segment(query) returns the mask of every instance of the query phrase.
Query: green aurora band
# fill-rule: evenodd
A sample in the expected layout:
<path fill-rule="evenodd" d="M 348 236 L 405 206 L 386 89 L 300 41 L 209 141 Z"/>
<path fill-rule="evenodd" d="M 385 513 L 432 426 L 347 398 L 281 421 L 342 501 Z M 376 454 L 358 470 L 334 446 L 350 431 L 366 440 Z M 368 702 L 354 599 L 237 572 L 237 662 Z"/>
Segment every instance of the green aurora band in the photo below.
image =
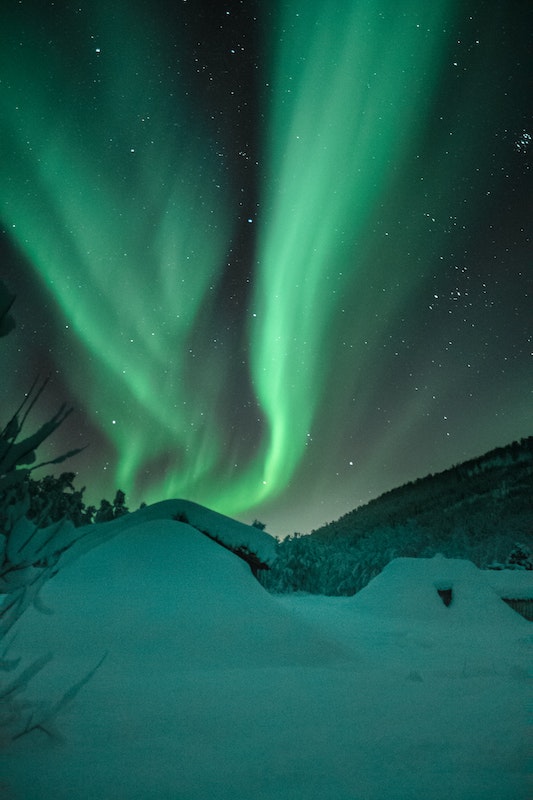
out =
<path fill-rule="evenodd" d="M 387 193 L 395 171 L 421 123 L 421 107 L 432 92 L 439 69 L 443 22 L 450 3 L 377 3 L 372 1 L 339 4 L 331 0 L 318 0 L 312 3 L 279 3 L 278 26 L 267 49 L 271 53 L 272 92 L 264 144 L 267 167 L 263 182 L 265 192 L 256 289 L 258 320 L 251 332 L 253 347 L 252 367 L 257 391 L 269 423 L 269 434 L 262 451 L 265 494 L 282 490 L 301 460 L 321 397 L 332 376 L 328 375 L 329 355 L 338 345 L 331 333 L 336 318 L 344 311 L 345 297 L 373 277 L 364 272 L 362 256 L 357 257 L 357 244 L 382 197 Z M 401 307 L 405 297 L 397 291 L 395 302 Z"/>
<path fill-rule="evenodd" d="M 65 52 L 65 42 L 42 41 L 37 24 L 25 32 L 23 58 L 3 52 L 2 140 L 17 156 L 1 162 L 5 222 L 12 228 L 16 241 L 56 299 L 65 317 L 87 349 L 91 358 L 67 365 L 72 388 L 116 447 L 119 456 L 116 478 L 119 485 L 133 486 L 140 464 L 172 446 L 177 454 L 191 455 L 177 470 L 174 489 L 184 491 L 210 473 L 219 453 L 215 420 L 198 435 L 199 422 L 205 413 L 183 390 L 184 364 L 190 337 L 206 299 L 217 279 L 232 235 L 232 222 L 226 210 L 230 205 L 209 140 L 186 98 L 178 110 L 158 81 L 160 65 L 148 59 L 150 21 L 115 5 L 112 13 L 104 13 L 104 5 L 93 10 L 104 14 L 98 38 L 85 36 L 85 59 L 75 40 Z M 212 394 L 223 390 L 223 364 L 208 386 Z M 174 376 L 167 374 L 171 352 Z M 94 98 L 88 97 L 88 85 L 93 88 Z M 86 44 L 93 39 L 90 54 Z"/>
<path fill-rule="evenodd" d="M 280 495 L 297 472 L 320 410 L 330 402 L 330 416 L 340 413 L 343 404 L 331 395 L 333 353 L 341 346 L 345 314 L 359 314 L 361 331 L 374 327 L 377 341 L 387 335 L 387 323 L 376 322 L 369 285 L 377 281 L 372 230 L 377 213 L 393 192 L 426 125 L 447 39 L 445 29 L 455 6 L 450 0 L 390 2 L 317 0 L 299 3 L 280 0 L 262 23 L 265 81 L 260 157 L 259 208 L 251 306 L 247 322 L 248 375 L 261 417 L 253 452 L 229 452 L 219 413 L 237 393 L 231 356 L 223 349 L 193 351 L 217 312 L 215 300 L 235 234 L 238 187 L 231 185 L 217 155 L 208 112 L 198 107 L 177 73 L 162 81 L 166 63 L 149 41 L 165 41 L 165 31 L 133 4 L 88 3 L 88 23 L 69 10 L 71 38 L 54 41 L 38 23 L 21 28 L 15 3 L 4 29 L 5 44 L 1 52 L 0 121 L 1 146 L 0 177 L 3 222 L 81 343 L 85 358 L 74 356 L 63 366 L 72 390 L 117 452 L 115 483 L 132 494 L 148 464 L 166 463 L 162 474 L 154 471 L 140 498 L 152 502 L 168 496 L 186 496 L 234 516 Z M 382 320 L 404 312 L 418 286 L 415 272 L 388 277 L 396 289 L 382 298 Z M 367 381 L 358 385 L 362 410 L 370 390 Z M 376 354 L 359 354 L 359 373 Z"/>

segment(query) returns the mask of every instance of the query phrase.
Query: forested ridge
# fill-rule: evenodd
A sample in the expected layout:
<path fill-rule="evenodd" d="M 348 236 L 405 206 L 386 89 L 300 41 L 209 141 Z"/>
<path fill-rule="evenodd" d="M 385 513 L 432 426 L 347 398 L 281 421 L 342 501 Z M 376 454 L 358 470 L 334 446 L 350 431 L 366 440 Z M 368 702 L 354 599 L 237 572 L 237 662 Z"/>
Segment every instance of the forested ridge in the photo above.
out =
<path fill-rule="evenodd" d="M 449 557 L 470 559 L 482 569 L 499 563 L 506 564 L 518 545 L 528 552 L 533 530 L 533 435 L 454 466 L 442 472 L 413 481 L 390 491 L 305 536 L 295 534 L 278 544 L 278 559 L 272 570 L 261 577 L 264 584 L 272 591 L 300 591 L 338 595 L 356 593 L 394 557 L 429 557 L 439 552 Z"/>

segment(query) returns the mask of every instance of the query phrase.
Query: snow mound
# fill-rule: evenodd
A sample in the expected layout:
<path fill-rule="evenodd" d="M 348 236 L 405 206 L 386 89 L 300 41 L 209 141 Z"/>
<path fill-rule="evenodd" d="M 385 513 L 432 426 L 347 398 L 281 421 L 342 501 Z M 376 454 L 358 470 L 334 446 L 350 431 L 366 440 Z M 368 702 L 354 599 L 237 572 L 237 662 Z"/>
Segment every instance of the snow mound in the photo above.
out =
<path fill-rule="evenodd" d="M 485 571 L 479 570 L 472 562 L 459 559 L 448 559 L 441 555 L 430 558 L 397 558 L 392 561 L 363 589 L 354 596 L 352 601 L 357 610 L 378 615 L 383 617 L 430 621 L 463 625 L 470 623 L 477 625 L 488 623 L 493 624 L 529 624 L 503 602 L 488 581 Z"/>
<path fill-rule="evenodd" d="M 171 520 L 152 520 L 139 527 L 131 526 L 63 568 L 42 590 L 41 601 L 53 614 L 46 616 L 31 608 L 16 625 L 16 655 L 31 656 L 42 651 L 54 653 L 54 661 L 43 673 L 55 672 L 61 677 L 64 663 L 77 661 L 77 673 L 88 668 L 107 650 L 110 654 L 98 674 L 127 672 L 126 665 L 133 661 L 144 676 L 163 671 L 275 665 L 329 663 L 343 657 L 342 648 L 317 630 L 303 625 L 256 581 L 247 565 L 240 559 L 188 525 Z"/>

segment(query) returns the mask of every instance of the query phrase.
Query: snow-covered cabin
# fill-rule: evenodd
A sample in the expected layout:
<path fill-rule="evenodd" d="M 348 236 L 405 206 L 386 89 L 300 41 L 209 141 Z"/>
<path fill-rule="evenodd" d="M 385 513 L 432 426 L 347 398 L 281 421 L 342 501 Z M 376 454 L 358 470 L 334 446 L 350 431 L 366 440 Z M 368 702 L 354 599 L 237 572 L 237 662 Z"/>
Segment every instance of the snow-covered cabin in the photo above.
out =
<path fill-rule="evenodd" d="M 398 558 L 393 560 L 363 589 L 354 596 L 353 600 L 359 610 L 373 612 L 389 618 L 407 618 L 431 621 L 446 621 L 454 624 L 463 623 L 492 623 L 498 620 L 512 619 L 509 598 L 516 597 L 531 601 L 533 597 L 533 572 L 522 571 L 493 572 L 489 570 L 480 570 L 470 561 L 459 559 L 449 559 L 439 554 L 431 558 Z"/>
<path fill-rule="evenodd" d="M 191 501 L 176 499 L 162 501 L 122 516 L 112 521 L 89 527 L 91 534 L 87 539 L 73 545 L 65 560 L 69 561 L 101 541 L 105 541 L 120 533 L 124 529 L 132 529 L 139 525 L 161 520 L 173 520 L 184 523 L 238 556 L 249 564 L 255 576 L 260 569 L 268 569 L 276 557 L 276 539 L 260 528 L 242 523 Z"/>

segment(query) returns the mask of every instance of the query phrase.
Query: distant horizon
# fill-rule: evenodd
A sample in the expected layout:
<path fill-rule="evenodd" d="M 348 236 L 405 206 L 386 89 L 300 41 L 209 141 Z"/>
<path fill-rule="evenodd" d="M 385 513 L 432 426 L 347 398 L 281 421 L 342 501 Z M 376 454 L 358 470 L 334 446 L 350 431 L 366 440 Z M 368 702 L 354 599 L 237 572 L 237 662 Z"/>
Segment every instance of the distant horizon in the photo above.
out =
<path fill-rule="evenodd" d="M 512 440 L 504 444 L 496 445 L 485 452 L 470 456 L 436 471 L 417 476 L 385 489 L 377 495 L 341 512 L 336 516 L 329 519 L 308 529 L 298 526 L 290 530 L 281 530 L 281 525 L 275 528 L 270 524 L 268 519 L 258 515 L 248 514 L 234 517 L 230 514 L 187 497 L 161 497 L 147 504 L 143 500 L 131 503 L 126 490 L 126 505 L 130 513 L 139 510 L 143 504 L 151 506 L 161 502 L 176 500 L 196 503 L 209 509 L 250 526 L 257 520 L 265 525 L 265 532 L 273 536 L 284 538 L 295 533 L 303 535 L 308 535 L 324 526 L 335 522 L 341 518 L 389 493 L 415 482 L 437 476 L 465 463 L 486 457 L 496 450 L 505 449 L 513 445 L 532 438 L 533 434 L 528 434 Z M 94 505 L 98 508 L 101 498 L 112 502 L 118 487 L 102 495 L 102 497 L 91 494 L 91 486 L 86 486 L 84 497 L 85 505 Z M 75 471 L 68 468 L 71 462 L 67 461 L 62 464 L 63 469 L 57 469 L 52 473 L 45 470 L 42 474 L 61 474 L 61 472 L 74 472 L 76 489 L 80 489 L 83 484 L 82 476 Z M 36 480 L 43 476 L 35 475 Z M 271 515 L 272 519 L 276 515 Z"/>

